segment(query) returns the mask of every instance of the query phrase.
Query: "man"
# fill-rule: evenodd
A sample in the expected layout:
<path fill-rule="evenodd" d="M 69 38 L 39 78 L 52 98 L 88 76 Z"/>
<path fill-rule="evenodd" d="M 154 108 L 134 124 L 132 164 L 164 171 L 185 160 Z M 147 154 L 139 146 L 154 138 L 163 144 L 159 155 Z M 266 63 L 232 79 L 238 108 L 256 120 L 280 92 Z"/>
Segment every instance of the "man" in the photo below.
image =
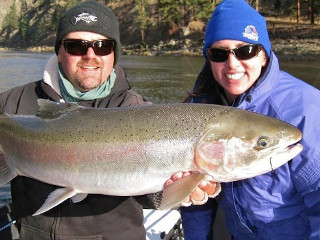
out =
<path fill-rule="evenodd" d="M 145 101 L 140 95 L 131 90 L 124 71 L 116 64 L 120 54 L 120 41 L 118 20 L 110 9 L 94 1 L 88 1 L 79 4 L 64 13 L 59 22 L 56 36 L 55 49 L 56 55 L 50 58 L 45 68 L 43 80 L 30 83 L 5 92 L 0 95 L 0 109 L 11 114 L 36 114 L 38 109 L 37 102 L 38 98 L 59 102 L 74 102 L 87 107 L 103 108 L 141 105 L 150 103 Z M 21 240 L 66 239 L 145 239 L 145 230 L 143 226 L 143 206 L 148 207 L 150 196 L 132 197 L 123 197 L 99 195 L 90 195 L 84 200 L 76 204 L 69 201 L 64 202 L 51 210 L 35 217 L 31 216 L 44 202 L 48 195 L 57 187 L 24 177 L 17 177 L 11 183 L 11 190 L 14 210 Z M 197 197 L 191 197 L 197 201 Z M 198 200 L 202 199 L 202 194 Z"/>

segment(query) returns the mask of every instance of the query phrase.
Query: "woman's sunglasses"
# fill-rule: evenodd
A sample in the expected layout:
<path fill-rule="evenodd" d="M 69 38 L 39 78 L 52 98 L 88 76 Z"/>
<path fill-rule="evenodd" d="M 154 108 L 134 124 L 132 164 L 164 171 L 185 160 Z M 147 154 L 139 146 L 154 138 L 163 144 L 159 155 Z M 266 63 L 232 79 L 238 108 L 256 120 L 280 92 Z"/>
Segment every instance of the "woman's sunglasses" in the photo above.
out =
<path fill-rule="evenodd" d="M 108 55 L 114 50 L 115 46 L 115 41 L 111 39 L 107 39 L 91 41 L 84 40 L 78 39 L 65 39 L 60 42 L 62 43 L 64 47 L 66 52 L 72 55 L 81 56 L 86 54 L 88 50 L 89 46 L 93 48 L 95 54 L 99 56 L 103 56 Z"/>
<path fill-rule="evenodd" d="M 262 46 L 259 44 L 249 44 L 236 48 L 232 49 L 216 48 L 208 48 L 207 47 L 206 52 L 208 59 L 212 62 L 226 62 L 230 53 L 233 53 L 235 57 L 239 60 L 248 60 L 257 56 L 262 49 Z"/>

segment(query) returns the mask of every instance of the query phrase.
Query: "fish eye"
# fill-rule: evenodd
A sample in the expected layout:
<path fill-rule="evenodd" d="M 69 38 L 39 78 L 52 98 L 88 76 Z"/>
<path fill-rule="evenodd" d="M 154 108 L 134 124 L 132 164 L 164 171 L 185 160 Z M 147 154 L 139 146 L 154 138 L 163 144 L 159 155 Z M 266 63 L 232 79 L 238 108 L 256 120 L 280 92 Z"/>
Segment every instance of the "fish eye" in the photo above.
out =
<path fill-rule="evenodd" d="M 269 139 L 266 137 L 260 137 L 258 140 L 257 144 L 259 148 L 265 148 L 269 146 Z"/>

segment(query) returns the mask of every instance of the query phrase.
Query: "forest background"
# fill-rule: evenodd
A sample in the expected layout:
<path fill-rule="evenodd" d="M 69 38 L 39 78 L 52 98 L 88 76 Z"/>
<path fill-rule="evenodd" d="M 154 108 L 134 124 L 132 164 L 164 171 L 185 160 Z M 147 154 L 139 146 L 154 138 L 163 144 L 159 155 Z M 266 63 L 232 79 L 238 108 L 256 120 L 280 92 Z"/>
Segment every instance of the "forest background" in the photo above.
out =
<path fill-rule="evenodd" d="M 213 10 L 222 0 L 96 0 L 111 8 L 119 18 L 123 54 L 158 55 L 201 55 L 205 28 Z M 246 1 L 259 11 L 266 18 L 273 49 L 279 55 L 294 60 L 306 59 L 311 60 L 320 60 L 320 46 L 319 42 L 320 32 L 320 0 L 248 0 Z M 0 48 L 21 49 L 35 51 L 53 51 L 57 22 L 63 12 L 82 0 L 6 0 L 2 5 L 0 12 Z"/>

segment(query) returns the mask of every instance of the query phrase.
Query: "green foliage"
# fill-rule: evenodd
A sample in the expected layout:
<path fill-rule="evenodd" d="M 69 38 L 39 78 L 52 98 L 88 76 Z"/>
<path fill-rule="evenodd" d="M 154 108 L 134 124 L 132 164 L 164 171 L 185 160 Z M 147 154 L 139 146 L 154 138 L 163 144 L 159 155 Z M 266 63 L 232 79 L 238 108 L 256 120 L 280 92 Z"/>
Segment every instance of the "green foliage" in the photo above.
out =
<path fill-rule="evenodd" d="M 282 4 L 286 6 L 287 7 L 283 8 L 283 14 L 288 15 L 294 17 L 296 16 L 297 10 L 297 2 L 295 1 L 288 0 L 284 0 Z"/>
<path fill-rule="evenodd" d="M 210 18 L 215 5 L 221 2 L 221 0 L 122 0 L 96 0 L 103 4 L 110 6 L 115 10 L 116 15 L 123 12 L 130 13 L 134 10 L 136 25 L 140 28 L 142 42 L 148 37 L 144 36 L 153 30 L 156 29 L 164 33 L 173 34 L 178 33 L 182 28 L 187 26 L 191 21 L 198 20 L 205 22 Z M 17 0 L 15 0 L 5 16 L 2 23 L 0 36 L 1 40 L 0 44 L 16 46 L 17 42 L 23 45 L 16 47 L 23 47 L 36 45 L 50 36 L 54 36 L 59 19 L 65 10 L 84 0 L 34 0 L 28 5 L 26 0 L 19 0 L 21 8 L 17 10 Z M 293 18 L 297 15 L 297 0 L 271 0 L 259 0 L 259 7 L 265 15 L 274 16 L 289 16 Z M 301 4 L 301 17 L 306 19 L 310 15 L 309 6 L 313 2 L 313 10 L 314 14 L 319 14 L 320 8 L 320 0 L 300 0 Z M 255 0 L 247 0 L 249 3 L 254 5 Z M 118 16 L 120 20 L 122 16 Z M 316 19 L 319 16 L 315 15 Z M 22 41 L 15 41 L 18 39 Z"/>
<path fill-rule="evenodd" d="M 214 3 L 213 5 L 212 1 L 204 0 L 197 0 L 196 3 L 191 3 L 195 8 L 194 17 L 199 19 L 202 18 L 208 19 L 210 18 L 212 13 L 214 9 Z"/>
<path fill-rule="evenodd" d="M 169 0 L 158 0 L 160 17 L 164 22 L 169 23 L 173 22 L 177 22 L 179 21 L 181 17 L 179 13 L 179 1 Z"/>
<path fill-rule="evenodd" d="M 135 7 L 137 19 L 138 23 L 139 21 L 140 29 L 144 30 L 147 29 L 148 21 L 148 4 L 147 0 L 135 0 Z"/>
<path fill-rule="evenodd" d="M 38 0 L 39 7 L 40 6 L 44 4 L 47 4 L 48 2 L 48 0 Z"/>
<path fill-rule="evenodd" d="M 139 24 L 141 36 L 141 42 L 145 43 L 145 30 L 147 29 L 148 25 L 148 1 L 146 0 L 135 0 L 135 13 L 137 17 L 138 18 L 136 18 Z"/>
<path fill-rule="evenodd" d="M 19 28 L 21 33 L 22 40 L 25 42 L 27 41 L 29 30 L 29 26 L 28 11 L 28 7 L 26 1 L 27 0 L 21 0 L 21 12 Z"/>
<path fill-rule="evenodd" d="M 35 33 L 34 38 L 33 38 L 35 43 L 37 43 L 41 41 L 42 39 L 46 37 L 48 33 L 47 32 L 48 28 L 47 30 L 46 22 L 44 18 L 41 18 L 37 25 L 37 31 Z"/>
<path fill-rule="evenodd" d="M 211 14 L 213 9 L 213 5 L 211 1 L 209 0 L 185 0 L 182 2 L 185 7 L 187 11 L 186 15 L 189 16 L 190 19 L 195 19 L 204 18 L 208 19 L 209 18 Z"/>
<path fill-rule="evenodd" d="M 159 0 L 159 10 L 162 18 L 165 22 L 169 23 L 173 21 L 179 25 L 184 25 L 193 20 L 200 19 L 208 20 L 209 19 L 214 8 L 214 4 L 212 0 L 175 0 Z M 218 1 L 219 2 L 222 0 Z"/>
<path fill-rule="evenodd" d="M 4 18 L 2 25 L 2 29 L 6 29 L 8 33 L 10 33 L 18 29 L 19 25 L 19 16 L 17 11 L 15 2 L 10 6 L 10 10 L 9 11 Z"/>
<path fill-rule="evenodd" d="M 69 0 L 65 3 L 68 3 L 66 5 L 66 9 L 68 9 L 72 7 L 81 1 L 77 0 Z"/>

